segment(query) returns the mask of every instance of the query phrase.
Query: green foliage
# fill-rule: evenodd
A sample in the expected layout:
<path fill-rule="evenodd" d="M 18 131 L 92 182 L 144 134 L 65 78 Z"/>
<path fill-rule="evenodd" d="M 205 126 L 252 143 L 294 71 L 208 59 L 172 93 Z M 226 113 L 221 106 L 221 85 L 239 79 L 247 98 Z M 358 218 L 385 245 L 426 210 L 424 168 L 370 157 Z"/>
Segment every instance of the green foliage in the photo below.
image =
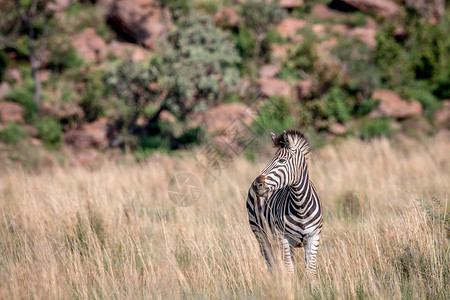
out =
<path fill-rule="evenodd" d="M 440 107 L 440 103 L 438 100 L 429 90 L 416 88 L 418 89 L 413 89 L 410 93 L 411 98 L 417 100 L 422 104 L 424 109 L 427 116 L 432 117 L 435 111 Z"/>
<path fill-rule="evenodd" d="M 292 116 L 292 111 L 289 104 L 288 100 L 282 97 L 274 97 L 269 99 L 267 103 L 261 106 L 258 117 L 254 120 L 253 126 L 258 133 L 262 134 L 268 131 L 277 132 L 281 132 L 287 128 L 294 128 L 295 124 L 294 120 Z"/>
<path fill-rule="evenodd" d="M 241 13 L 244 23 L 247 27 L 253 31 L 256 36 L 263 34 L 267 32 L 270 26 L 275 25 L 281 21 L 285 17 L 285 12 L 279 5 L 278 1 L 269 1 L 263 0 L 259 1 L 253 0 L 248 0 L 243 3 L 242 8 L 242 13 Z"/>
<path fill-rule="evenodd" d="M 7 58 L 3 50 L 0 49 L 0 82 L 4 81 L 3 80 L 3 76 L 5 71 L 7 67 Z"/>
<path fill-rule="evenodd" d="M 25 108 L 25 118 L 27 122 L 32 122 L 37 116 L 38 111 L 38 107 L 34 99 L 33 93 L 31 89 L 22 87 L 16 87 L 7 93 L 5 98 L 10 101 L 16 102 L 21 105 Z"/>
<path fill-rule="evenodd" d="M 240 55 L 243 59 L 250 59 L 252 56 L 254 47 L 256 42 L 252 34 L 252 33 L 248 27 L 244 26 L 240 26 L 237 32 L 233 34 L 232 38 Z"/>
<path fill-rule="evenodd" d="M 61 124 L 55 120 L 50 118 L 42 118 L 35 123 L 35 127 L 36 127 L 39 133 L 39 137 L 43 140 L 46 147 L 50 149 L 57 149 L 61 147 L 62 128 Z"/>
<path fill-rule="evenodd" d="M 105 76 L 107 87 L 112 89 L 120 101 L 117 109 L 117 114 L 115 117 L 118 122 L 119 128 L 128 131 L 132 131 L 136 126 L 136 121 L 143 113 L 148 104 L 157 96 L 158 92 L 150 88 L 150 83 L 157 81 L 157 73 L 154 67 L 141 62 L 125 61 L 115 61 L 108 66 Z M 91 94 L 93 98 L 100 96 L 94 89 Z M 98 78 L 96 84 L 101 84 Z M 92 104 L 93 99 L 89 100 Z"/>
<path fill-rule="evenodd" d="M 405 37 L 396 39 L 393 25 L 387 25 L 377 36 L 378 47 L 375 53 L 376 62 L 382 72 L 382 81 L 387 87 L 401 91 L 407 90 L 410 87 L 416 85 L 416 81 L 425 82 L 428 90 L 436 96 L 440 98 L 448 93 L 448 88 L 450 85 L 450 41 L 448 38 L 448 29 L 450 25 L 450 17 L 448 12 L 438 24 L 433 25 L 426 21 L 415 15 L 411 14 L 404 20 Z"/>
<path fill-rule="evenodd" d="M 169 8 L 175 21 L 177 21 L 180 17 L 189 13 L 192 9 L 192 0 L 158 0 L 161 4 Z"/>
<path fill-rule="evenodd" d="M 337 121 L 342 122 L 348 121 L 350 119 L 354 104 L 350 96 L 343 91 L 337 87 L 333 87 L 330 92 L 323 97 L 322 100 L 318 106 L 319 112 L 322 117 L 326 118 L 335 117 Z"/>
<path fill-rule="evenodd" d="M 51 52 L 50 59 L 49 57 L 48 67 L 60 71 L 66 69 L 75 69 L 81 66 L 83 62 L 82 58 L 78 55 L 71 43 L 67 40 L 64 39 L 51 43 L 49 51 Z"/>
<path fill-rule="evenodd" d="M 310 73 L 314 70 L 314 66 L 318 60 L 317 47 L 317 42 L 315 37 L 312 32 L 306 31 L 302 42 L 294 46 L 288 50 L 287 56 L 283 62 L 283 69 L 290 74 L 296 74 L 296 76 L 300 77 L 300 72 Z"/>
<path fill-rule="evenodd" d="M 222 98 L 225 93 L 232 92 L 239 84 L 239 75 L 236 65 L 240 60 L 236 50 L 227 33 L 214 26 L 211 17 L 204 15 L 192 14 L 181 18 L 178 23 L 178 27 L 169 34 L 170 43 L 166 43 L 161 46 L 159 51 L 160 59 L 160 76 L 159 81 L 170 94 L 168 104 L 170 110 L 179 117 L 195 109 L 201 103 L 193 99 L 201 100 L 207 104 L 216 102 Z"/>
<path fill-rule="evenodd" d="M 196 9 L 204 11 L 204 12 L 209 14 L 213 14 L 219 9 L 219 5 L 217 1 L 200 1 L 202 2 L 197 2 L 195 6 L 196 8 Z"/>
<path fill-rule="evenodd" d="M 360 137 L 367 140 L 372 138 L 384 136 L 390 138 L 392 134 L 391 135 L 390 124 L 390 120 L 388 119 L 375 119 L 373 120 L 366 120 L 360 132 Z"/>
<path fill-rule="evenodd" d="M 81 97 L 80 105 L 83 110 L 86 121 L 91 122 L 95 120 L 104 114 L 104 108 L 102 102 L 103 97 L 107 94 L 107 90 L 105 86 L 105 79 L 104 81 L 105 73 L 103 70 L 97 70 L 89 71 L 82 78 L 82 87 L 80 91 Z"/>
<path fill-rule="evenodd" d="M 381 86 L 381 75 L 380 70 L 376 64 L 375 61 L 373 52 L 368 49 L 366 44 L 360 41 L 344 38 L 340 38 L 338 45 L 332 49 L 332 53 L 338 57 L 341 65 L 342 75 L 344 81 L 343 83 L 352 94 L 360 93 L 363 98 L 369 98 L 373 91 Z"/>
<path fill-rule="evenodd" d="M 12 122 L 8 122 L 10 123 L 7 123 L 3 130 L 0 131 L 0 138 L 3 142 L 15 145 L 17 145 L 19 142 L 21 140 L 28 137 L 28 134 L 26 130 L 16 123 Z"/>

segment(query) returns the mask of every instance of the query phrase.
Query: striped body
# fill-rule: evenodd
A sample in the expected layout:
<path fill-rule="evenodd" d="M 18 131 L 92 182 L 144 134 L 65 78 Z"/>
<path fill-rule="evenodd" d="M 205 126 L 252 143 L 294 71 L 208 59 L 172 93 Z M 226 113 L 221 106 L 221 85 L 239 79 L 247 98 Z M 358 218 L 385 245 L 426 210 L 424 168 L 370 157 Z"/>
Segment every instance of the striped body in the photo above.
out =
<path fill-rule="evenodd" d="M 316 257 L 322 225 L 322 211 L 320 201 L 315 188 L 309 177 L 308 169 L 309 151 L 309 145 L 305 137 L 298 131 L 288 131 L 277 137 L 273 135 L 274 144 L 279 148 L 267 166 L 254 181 L 248 192 L 247 205 L 250 225 L 259 243 L 262 252 L 269 266 L 273 266 L 280 250 L 286 268 L 290 271 L 294 270 L 292 260 L 291 247 L 305 246 L 306 269 L 313 282 L 316 276 Z"/>

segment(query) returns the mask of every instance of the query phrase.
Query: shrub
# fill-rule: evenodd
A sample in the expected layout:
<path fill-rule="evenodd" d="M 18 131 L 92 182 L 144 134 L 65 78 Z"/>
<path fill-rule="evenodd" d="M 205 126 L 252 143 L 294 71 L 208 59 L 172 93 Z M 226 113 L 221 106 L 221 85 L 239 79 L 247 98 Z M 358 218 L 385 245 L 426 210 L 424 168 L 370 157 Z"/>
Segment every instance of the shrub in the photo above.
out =
<path fill-rule="evenodd" d="M 254 120 L 253 126 L 258 133 L 262 134 L 268 131 L 272 131 L 277 133 L 281 132 L 286 129 L 295 127 L 295 123 L 292 115 L 292 111 L 289 104 L 288 100 L 282 97 L 273 97 L 265 104 L 261 106 L 258 117 Z"/>
<path fill-rule="evenodd" d="M 390 124 L 390 120 L 388 119 L 376 119 L 372 120 L 366 121 L 362 128 L 360 132 L 360 138 L 368 140 L 376 137 L 380 137 L 384 136 L 389 138 L 391 137 Z"/>
<path fill-rule="evenodd" d="M 10 123 L 7 123 L 3 130 L 0 131 L 0 139 L 6 143 L 17 145 L 19 141 L 23 139 L 28 137 L 28 134 L 26 130 L 16 123 L 12 122 L 8 122 Z"/>
<path fill-rule="evenodd" d="M 301 77 L 300 73 L 309 73 L 313 71 L 315 65 L 319 58 L 317 52 L 317 43 L 314 35 L 310 31 L 306 31 L 303 39 L 301 43 L 294 46 L 288 50 L 287 56 L 283 62 L 282 68 L 286 70 L 284 72 L 291 74 L 295 74 L 297 78 Z"/>
<path fill-rule="evenodd" d="M 71 43 L 67 40 L 61 40 L 57 42 L 51 43 L 50 50 L 51 53 L 49 62 L 48 63 L 48 67 L 60 71 L 66 69 L 75 69 L 81 66 L 83 62 L 82 58 L 78 55 Z"/>
<path fill-rule="evenodd" d="M 36 122 L 35 125 L 39 133 L 39 137 L 44 141 L 45 146 L 51 149 L 57 149 L 61 146 L 62 128 L 61 124 L 53 119 L 49 118 L 43 118 Z"/>
<path fill-rule="evenodd" d="M 17 87 L 8 92 L 5 98 L 10 101 L 16 102 L 21 105 L 25 108 L 25 118 L 27 122 L 32 122 L 36 118 L 38 111 L 38 107 L 34 99 L 32 90 L 25 88 L 21 87 Z"/>
<path fill-rule="evenodd" d="M 82 87 L 80 90 L 81 98 L 80 105 L 83 110 L 86 121 L 91 122 L 95 120 L 104 114 L 104 106 L 102 105 L 102 101 L 103 97 L 107 94 L 107 90 L 105 86 L 105 80 L 104 82 L 105 72 L 102 70 L 89 70 L 82 76 L 81 83 Z"/>
<path fill-rule="evenodd" d="M 194 110 L 201 103 L 211 104 L 221 100 L 226 93 L 234 91 L 239 84 L 239 75 L 236 66 L 240 59 L 234 46 L 227 33 L 216 27 L 209 16 L 196 14 L 191 15 L 180 18 L 177 28 L 169 34 L 169 42 L 161 45 L 159 54 L 160 58 L 159 66 L 160 74 L 159 81 L 169 94 L 167 104 L 170 111 L 180 117 Z"/>
<path fill-rule="evenodd" d="M 423 106 L 425 113 L 428 117 L 432 117 L 434 113 L 440 106 L 440 104 L 438 100 L 432 93 L 432 92 L 426 89 L 415 89 L 411 91 L 410 96 L 412 98 L 419 101 Z"/>

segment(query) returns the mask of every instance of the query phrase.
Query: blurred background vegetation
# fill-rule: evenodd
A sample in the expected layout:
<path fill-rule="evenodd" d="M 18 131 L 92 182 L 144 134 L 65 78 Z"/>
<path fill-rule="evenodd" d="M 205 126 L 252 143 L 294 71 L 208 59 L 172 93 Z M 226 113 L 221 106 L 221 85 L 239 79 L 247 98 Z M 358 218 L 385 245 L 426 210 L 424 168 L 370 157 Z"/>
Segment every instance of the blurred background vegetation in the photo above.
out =
<path fill-rule="evenodd" d="M 305 131 L 316 146 L 354 135 L 365 140 L 381 136 L 419 139 L 427 135 L 447 133 L 449 129 L 450 67 L 450 12 L 444 1 L 380 1 L 383 5 L 376 7 L 365 6 L 363 1 L 311 1 L 151 0 L 139 1 L 113 0 L 82 1 L 60 0 L 0 0 L 2 15 L 0 22 L 0 160 L 34 166 L 41 164 L 43 152 L 63 163 L 69 155 L 89 161 L 82 153 L 132 153 L 136 159 L 144 159 L 156 151 L 166 153 L 201 145 L 220 134 L 237 117 L 259 137 L 247 151 L 251 158 L 263 143 L 267 144 L 266 132 L 295 128 Z M 250 111 L 251 118 L 241 116 Z"/>

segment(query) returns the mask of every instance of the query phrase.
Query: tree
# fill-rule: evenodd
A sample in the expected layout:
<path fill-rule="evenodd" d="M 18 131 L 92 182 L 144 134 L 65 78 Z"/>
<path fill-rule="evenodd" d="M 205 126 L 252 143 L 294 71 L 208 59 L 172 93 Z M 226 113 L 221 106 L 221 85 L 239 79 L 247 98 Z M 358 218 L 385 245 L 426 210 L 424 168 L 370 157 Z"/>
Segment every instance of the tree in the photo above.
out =
<path fill-rule="evenodd" d="M 283 19 L 285 12 L 279 5 L 278 1 L 259 0 L 248 0 L 243 4 L 242 11 L 242 15 L 245 25 L 252 30 L 256 41 L 254 48 L 252 62 L 255 68 L 257 64 L 257 59 L 261 49 L 261 45 L 267 34 L 270 27 L 279 23 Z"/>
<path fill-rule="evenodd" d="M 28 54 L 34 85 L 34 100 L 39 108 L 41 100 L 41 81 L 38 70 L 41 66 L 46 45 L 45 37 L 48 37 L 49 24 L 54 14 L 54 10 L 48 9 L 53 0 L 0 0 L 0 9 L 3 11 L 0 23 L 0 41 L 3 47 L 15 49 L 19 47 L 14 41 L 22 34 L 26 35 L 28 42 Z"/>

